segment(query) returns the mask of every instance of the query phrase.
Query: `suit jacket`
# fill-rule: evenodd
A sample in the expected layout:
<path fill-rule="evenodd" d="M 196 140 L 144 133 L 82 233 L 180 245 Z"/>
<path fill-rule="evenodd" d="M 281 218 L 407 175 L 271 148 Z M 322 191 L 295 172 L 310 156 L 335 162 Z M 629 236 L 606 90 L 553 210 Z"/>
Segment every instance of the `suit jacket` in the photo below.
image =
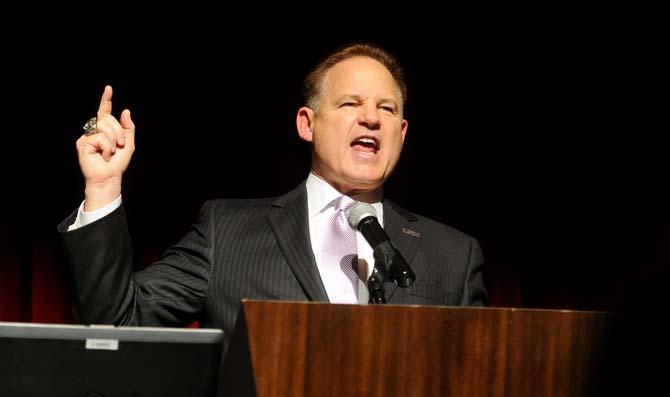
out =
<path fill-rule="evenodd" d="M 329 301 L 316 265 L 309 238 L 306 188 L 304 184 L 282 197 L 270 199 L 229 199 L 208 201 L 203 205 L 197 221 L 181 241 L 167 250 L 161 259 L 144 270 L 133 273 L 132 250 L 123 206 L 96 222 L 72 231 L 66 229 L 74 221 L 75 213 L 59 225 L 74 293 L 75 314 L 81 323 L 112 323 L 118 325 L 183 326 L 197 319 L 202 327 L 223 329 L 230 335 L 243 298 L 305 301 Z M 384 284 L 388 304 L 467 305 L 484 305 L 487 295 L 481 277 L 482 253 L 475 239 L 450 227 L 408 212 L 389 200 L 384 200 L 384 222 L 386 231 L 416 275 L 416 281 L 410 288 L 399 288 L 392 283 Z"/>

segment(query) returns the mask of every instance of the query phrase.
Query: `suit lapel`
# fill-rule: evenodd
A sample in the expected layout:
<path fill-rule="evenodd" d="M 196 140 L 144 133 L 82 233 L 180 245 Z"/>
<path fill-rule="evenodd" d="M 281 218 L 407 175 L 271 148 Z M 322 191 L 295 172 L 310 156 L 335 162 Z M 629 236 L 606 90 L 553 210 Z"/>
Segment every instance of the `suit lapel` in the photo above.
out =
<path fill-rule="evenodd" d="M 313 252 L 311 248 L 307 210 L 307 195 L 305 185 L 303 184 L 294 190 L 276 200 L 273 204 L 273 208 L 267 216 L 268 221 L 280 248 L 288 264 L 310 300 L 328 302 L 328 297 L 318 272 Z"/>
<path fill-rule="evenodd" d="M 421 243 L 423 233 L 420 229 L 416 217 L 406 210 L 386 198 L 383 203 L 384 213 L 384 228 L 389 237 L 403 257 L 411 267 L 413 259 Z M 407 295 L 404 288 L 398 288 L 396 284 L 391 282 L 384 284 L 387 300 L 390 303 L 407 303 Z"/>

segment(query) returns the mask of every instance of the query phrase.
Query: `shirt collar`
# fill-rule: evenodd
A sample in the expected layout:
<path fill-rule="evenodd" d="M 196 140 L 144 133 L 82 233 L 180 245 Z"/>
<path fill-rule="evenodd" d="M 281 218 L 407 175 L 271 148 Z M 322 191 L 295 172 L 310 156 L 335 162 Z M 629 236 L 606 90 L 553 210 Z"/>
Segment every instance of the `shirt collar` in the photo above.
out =
<path fill-rule="evenodd" d="M 307 178 L 306 185 L 308 204 L 308 213 L 310 219 L 322 212 L 331 205 L 342 194 L 324 180 L 317 176 L 312 172 L 310 172 Z M 377 211 L 379 217 L 383 217 L 383 206 L 381 202 L 371 203 Z"/>
<path fill-rule="evenodd" d="M 330 205 L 336 199 L 342 194 L 325 181 L 311 172 L 310 172 L 307 179 L 306 184 L 308 203 L 308 213 L 310 218 L 311 218 L 320 213 Z"/>

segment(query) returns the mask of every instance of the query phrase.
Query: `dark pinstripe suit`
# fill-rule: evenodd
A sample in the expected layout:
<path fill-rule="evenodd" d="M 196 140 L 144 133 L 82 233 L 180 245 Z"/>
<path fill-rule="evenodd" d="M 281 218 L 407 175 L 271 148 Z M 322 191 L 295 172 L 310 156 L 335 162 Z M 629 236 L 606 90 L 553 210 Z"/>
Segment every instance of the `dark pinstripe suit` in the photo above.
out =
<path fill-rule="evenodd" d="M 309 240 L 306 188 L 303 184 L 287 194 L 276 199 L 216 200 L 205 203 L 195 224 L 181 241 L 166 251 L 161 260 L 144 270 L 133 274 L 131 245 L 123 207 L 98 221 L 70 232 L 66 231 L 76 213 L 59 225 L 73 283 L 77 317 L 82 323 L 113 323 L 119 325 L 151 325 L 180 326 L 197 319 L 202 326 L 220 328 L 231 332 L 242 298 L 328 301 L 327 296 L 318 272 Z M 385 285 L 388 304 L 484 305 L 486 297 L 480 271 L 482 256 L 476 240 L 452 228 L 410 213 L 390 201 L 384 200 L 385 229 L 416 274 L 416 283 L 406 290 L 390 284 Z"/>

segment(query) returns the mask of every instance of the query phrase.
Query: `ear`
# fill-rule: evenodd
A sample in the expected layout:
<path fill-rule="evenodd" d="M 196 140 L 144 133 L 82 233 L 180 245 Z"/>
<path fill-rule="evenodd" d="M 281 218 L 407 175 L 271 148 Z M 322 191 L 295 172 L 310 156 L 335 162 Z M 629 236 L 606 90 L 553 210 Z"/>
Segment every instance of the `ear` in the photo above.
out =
<path fill-rule="evenodd" d="M 296 118 L 296 124 L 299 135 L 302 140 L 309 142 L 313 142 L 314 111 L 307 107 L 301 107 L 298 111 Z"/>
<path fill-rule="evenodd" d="M 408 121 L 404 119 L 403 120 L 401 126 L 401 134 L 402 140 L 404 143 L 404 141 L 408 127 Z"/>

